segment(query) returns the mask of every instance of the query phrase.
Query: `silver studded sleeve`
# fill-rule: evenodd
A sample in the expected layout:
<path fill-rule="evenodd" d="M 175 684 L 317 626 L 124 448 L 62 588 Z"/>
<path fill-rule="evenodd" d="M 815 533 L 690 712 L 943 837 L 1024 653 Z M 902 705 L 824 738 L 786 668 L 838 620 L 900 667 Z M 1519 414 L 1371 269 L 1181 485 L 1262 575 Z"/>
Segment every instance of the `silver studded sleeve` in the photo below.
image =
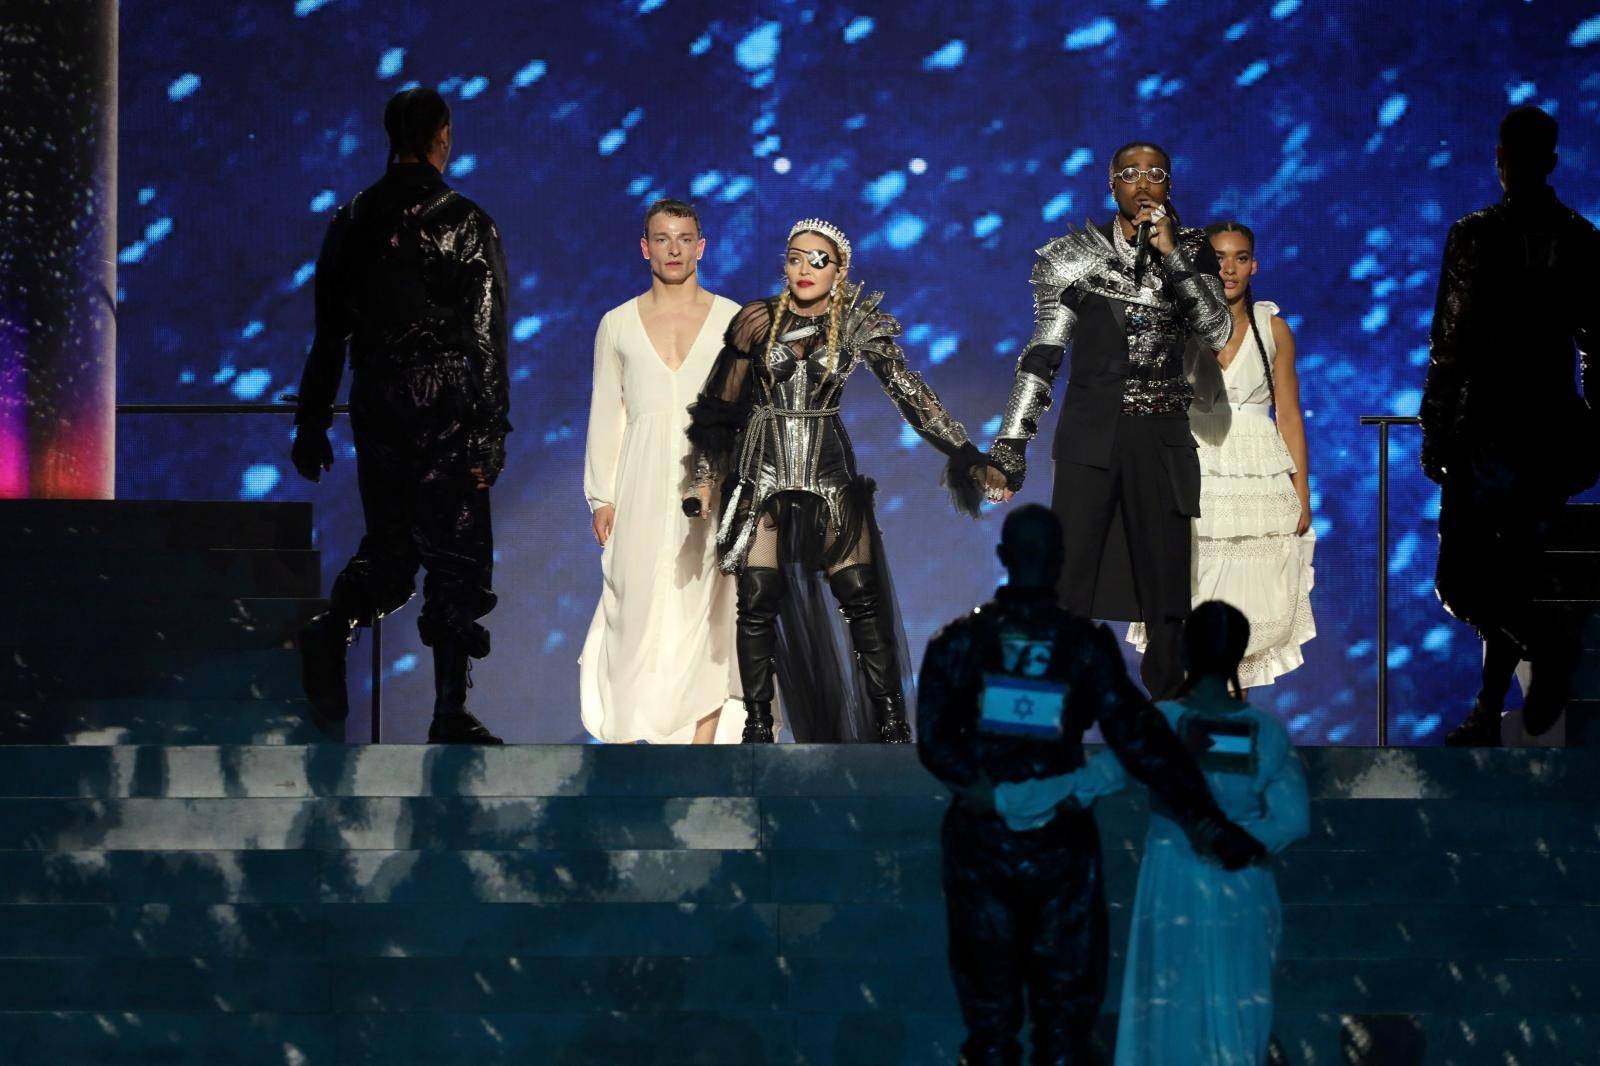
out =
<path fill-rule="evenodd" d="M 989 459 L 1006 475 L 1008 486 L 1014 491 L 1022 486 L 1026 471 L 1026 446 L 1037 436 L 1039 419 L 1051 406 L 1055 378 L 1071 341 L 1078 316 L 1065 300 L 1072 274 L 1066 265 L 1066 241 L 1057 240 L 1040 249 L 1030 280 L 1034 301 L 1034 330 L 1019 360 L 1013 385 Z"/>
<path fill-rule="evenodd" d="M 897 323 L 892 330 L 869 339 L 858 348 L 885 391 L 912 429 L 945 455 L 950 456 L 970 445 L 970 439 L 963 425 L 948 414 L 932 387 L 907 363 L 904 353 L 892 338 L 900 331 Z"/>
<path fill-rule="evenodd" d="M 1232 332 L 1232 317 L 1225 300 L 1215 253 L 1202 233 L 1195 238 L 1185 239 L 1163 258 L 1163 266 L 1179 307 L 1194 333 L 1195 337 L 1215 351 L 1226 346 Z"/>

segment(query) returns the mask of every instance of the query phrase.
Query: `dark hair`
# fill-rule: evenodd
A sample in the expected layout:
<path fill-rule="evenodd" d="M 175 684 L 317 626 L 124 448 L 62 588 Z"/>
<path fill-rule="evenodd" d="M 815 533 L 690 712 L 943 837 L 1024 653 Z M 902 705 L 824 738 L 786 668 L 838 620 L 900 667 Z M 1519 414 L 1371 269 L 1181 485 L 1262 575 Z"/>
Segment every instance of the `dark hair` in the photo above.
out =
<path fill-rule="evenodd" d="M 648 238 L 650 221 L 658 214 L 665 214 L 677 218 L 687 218 L 693 220 L 697 234 L 702 232 L 700 220 L 696 210 L 692 205 L 684 201 L 672 198 L 663 198 L 657 200 L 650 205 L 644 218 L 643 235 Z"/>
<path fill-rule="evenodd" d="M 1204 677 L 1223 677 L 1230 682 L 1231 692 L 1236 699 L 1243 699 L 1238 670 L 1249 644 L 1250 628 L 1248 620 L 1237 608 L 1223 601 L 1211 600 L 1196 606 L 1184 625 L 1183 640 L 1187 658 L 1187 676 L 1179 692 L 1180 696 L 1188 693 Z"/>
<path fill-rule="evenodd" d="M 1558 136 L 1558 125 L 1555 119 L 1542 109 L 1531 105 L 1524 105 L 1513 109 L 1504 116 L 1499 128 L 1499 143 L 1509 159 L 1531 168 L 1542 168 L 1546 175 L 1553 168 Z"/>
<path fill-rule="evenodd" d="M 1275 383 L 1273 369 L 1254 314 L 1253 287 L 1247 283 L 1244 298 L 1246 304 L 1247 318 L 1260 355 L 1268 387 L 1269 402 L 1275 402 Z M 1225 221 L 1212 224 L 1204 227 L 1204 233 L 1208 240 L 1220 233 L 1239 233 L 1246 238 L 1253 257 L 1257 241 L 1252 230 L 1247 226 L 1236 221 Z"/>
<path fill-rule="evenodd" d="M 1011 558 L 1019 560 L 1043 560 L 1061 552 L 1063 543 L 1063 529 L 1060 519 L 1050 508 L 1033 502 L 1013 509 L 1005 518 L 1001 532 L 1001 543 Z"/>
<path fill-rule="evenodd" d="M 1122 145 L 1111 155 L 1109 167 L 1113 172 L 1117 167 L 1117 161 L 1127 152 L 1141 149 L 1155 152 L 1161 156 L 1169 173 L 1172 169 L 1171 155 L 1161 146 L 1151 141 L 1137 140 Z"/>
<path fill-rule="evenodd" d="M 432 88 L 416 87 L 398 92 L 390 98 L 385 110 L 384 125 L 388 137 L 390 163 L 407 156 L 422 160 L 427 159 L 435 137 L 451 120 L 449 107 L 439 92 Z"/>

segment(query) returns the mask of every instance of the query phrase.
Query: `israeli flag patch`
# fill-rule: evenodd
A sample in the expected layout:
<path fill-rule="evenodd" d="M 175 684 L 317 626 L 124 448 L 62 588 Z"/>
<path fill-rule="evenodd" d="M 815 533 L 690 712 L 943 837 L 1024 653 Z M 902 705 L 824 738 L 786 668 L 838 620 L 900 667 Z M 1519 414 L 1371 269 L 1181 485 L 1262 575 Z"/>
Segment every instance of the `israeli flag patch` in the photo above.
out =
<path fill-rule="evenodd" d="M 1062 718 L 1069 687 L 1063 683 L 992 674 L 984 677 L 979 728 L 986 733 L 1041 739 L 1054 739 L 1062 737 Z"/>

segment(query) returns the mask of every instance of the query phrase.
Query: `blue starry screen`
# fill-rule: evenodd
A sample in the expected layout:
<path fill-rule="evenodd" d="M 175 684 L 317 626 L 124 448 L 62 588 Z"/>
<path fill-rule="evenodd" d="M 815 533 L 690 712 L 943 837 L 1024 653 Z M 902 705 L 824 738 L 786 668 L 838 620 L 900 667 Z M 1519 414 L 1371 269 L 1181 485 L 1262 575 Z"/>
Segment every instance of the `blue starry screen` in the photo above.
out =
<path fill-rule="evenodd" d="M 1279 303 L 1297 338 L 1319 540 L 1313 601 L 1318 631 L 1302 668 L 1256 696 L 1306 744 L 1372 743 L 1376 736 L 1377 435 L 1358 416 L 1415 413 L 1423 380 L 1436 272 L 1449 222 L 1499 196 L 1491 161 L 1498 119 L 1510 104 L 1539 103 L 1563 126 L 1556 190 L 1587 216 L 1599 219 L 1600 7 L 1537 0 L 1417 6 L 1294 0 L 1228 2 L 835 4 L 772 0 L 758 5 L 652 0 L 568 3 L 299 0 L 175 4 L 128 0 L 121 6 L 119 396 L 123 402 L 266 401 L 295 386 L 312 330 L 313 261 L 332 210 L 381 174 L 387 152 L 380 119 L 387 96 L 409 83 L 438 86 L 453 107 L 455 151 L 447 178 L 497 219 L 509 256 L 514 424 L 507 471 L 494 493 L 499 607 L 488 618 L 496 653 L 475 669 L 472 707 L 506 738 L 529 743 L 580 740 L 576 659 L 599 593 L 599 561 L 580 484 L 594 331 L 602 314 L 648 287 L 637 245 L 643 207 L 664 194 L 696 202 L 710 243 L 700 276 L 709 289 L 741 301 L 775 291 L 787 227 L 803 215 L 830 217 L 854 239 L 856 277 L 885 292 L 911 360 L 983 446 L 993 433 L 1032 314 L 1027 279 L 1034 249 L 1069 226 L 1110 216 L 1105 174 L 1111 149 L 1137 136 L 1164 143 L 1175 160 L 1174 200 L 1188 225 L 1237 218 L 1258 232 L 1256 295 Z M 314 502 L 325 588 L 358 541 L 361 523 L 347 423 L 335 423 L 336 469 L 316 487 L 290 468 L 287 418 L 126 416 L 119 422 L 119 496 Z M 907 430 L 870 375 L 857 375 L 844 402 L 861 469 L 880 483 L 879 512 L 915 658 L 941 623 L 984 598 L 1002 576 L 992 553 L 1000 516 L 976 523 L 955 516 L 937 482 L 943 460 Z M 1438 495 L 1416 468 L 1417 430 L 1397 427 L 1391 444 L 1390 742 L 1434 744 L 1471 700 L 1479 651 L 1470 631 L 1443 614 L 1432 592 Z M 420 740 L 431 704 L 430 670 L 415 632 L 416 600 L 384 627 L 386 739 Z M 1036 472 L 1020 498 L 1047 502 L 1049 477 Z"/>

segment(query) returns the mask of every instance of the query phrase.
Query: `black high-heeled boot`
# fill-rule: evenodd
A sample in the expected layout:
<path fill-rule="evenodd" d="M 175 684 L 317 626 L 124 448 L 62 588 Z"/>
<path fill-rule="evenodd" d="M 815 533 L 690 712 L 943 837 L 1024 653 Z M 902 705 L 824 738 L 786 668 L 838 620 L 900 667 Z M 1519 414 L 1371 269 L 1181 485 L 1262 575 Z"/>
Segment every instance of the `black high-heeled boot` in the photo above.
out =
<path fill-rule="evenodd" d="M 468 652 L 464 642 L 453 637 L 438 641 L 433 648 L 436 699 L 428 736 L 429 744 L 463 744 L 502 745 L 503 741 L 465 708 L 467 690 L 470 686 Z"/>
<path fill-rule="evenodd" d="M 883 623 L 877 569 L 871 564 L 859 564 L 840 570 L 829 577 L 829 583 L 849 628 L 854 652 L 873 706 L 880 739 L 886 743 L 911 743 L 911 728 L 905 717 L 905 701 L 900 681 L 898 657 L 894 642 Z"/>
<path fill-rule="evenodd" d="M 741 739 L 742 743 L 771 743 L 775 741 L 774 722 L 771 709 L 774 690 L 772 661 L 776 643 L 776 620 L 786 589 L 781 571 L 774 568 L 748 567 L 738 575 L 736 649 L 746 710 L 746 720 Z"/>
<path fill-rule="evenodd" d="M 770 701 L 758 701 L 745 699 L 746 719 L 741 736 L 741 743 L 775 743 L 774 721 Z"/>

